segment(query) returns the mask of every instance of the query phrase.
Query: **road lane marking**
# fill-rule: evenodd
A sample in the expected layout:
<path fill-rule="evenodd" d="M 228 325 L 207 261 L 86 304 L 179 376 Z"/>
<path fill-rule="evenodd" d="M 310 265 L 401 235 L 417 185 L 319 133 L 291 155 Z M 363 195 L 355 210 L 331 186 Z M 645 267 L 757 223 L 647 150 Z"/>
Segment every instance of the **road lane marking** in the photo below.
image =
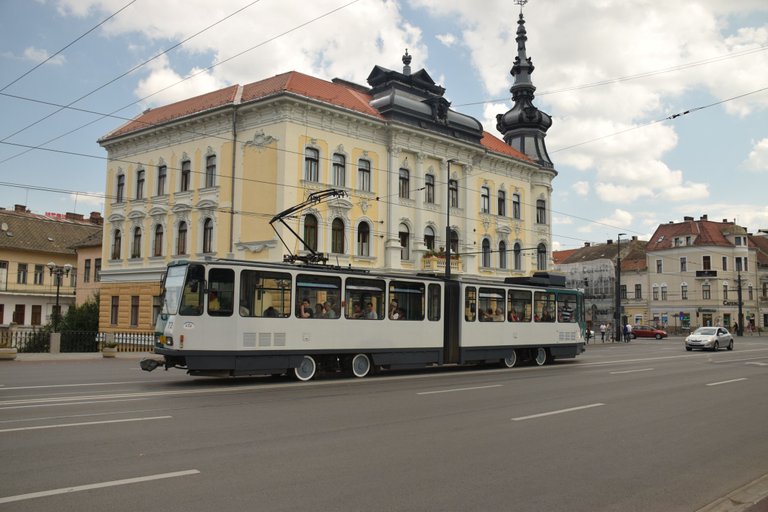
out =
<path fill-rule="evenodd" d="M 5 497 L 0 497 L 0 504 L 26 500 L 37 498 L 90 490 L 115 486 L 126 485 L 156 480 L 172 478 L 200 474 L 199 470 L 193 469 L 189 470 L 167 473 L 103 482 L 78 486 L 56 489 Z"/>
<path fill-rule="evenodd" d="M 718 385 L 731 383 L 748 380 L 746 379 L 748 378 L 737 378 L 739 379 L 734 379 L 730 380 L 717 382 L 711 383 L 706 384 L 706 386 L 716 386 Z"/>
<path fill-rule="evenodd" d="M 442 390 L 425 392 L 420 392 L 416 395 L 425 395 L 445 393 L 476 390 L 502 387 L 504 385 L 493 385 L 473 387 L 459 388 Z"/>
<path fill-rule="evenodd" d="M 632 373 L 649 371 L 653 371 L 655 369 L 653 368 L 646 368 L 642 369 L 628 370 L 622 371 L 618 371 L 608 372 L 613 375 L 620 374 L 625 374 Z"/>
<path fill-rule="evenodd" d="M 8 406 L 0 407 L 0 410 L 25 409 L 30 408 L 53 407 L 76 405 L 82 405 L 98 403 L 98 404 L 122 402 L 146 400 L 148 398 L 127 398 L 125 399 L 103 400 L 98 402 L 86 401 L 78 402 L 80 401 L 46 404 L 24 405 Z"/>
<path fill-rule="evenodd" d="M 91 383 L 69 384 L 42 385 L 34 386 L 29 386 L 7 387 L 2 386 L 2 391 L 11 390 L 23 390 L 32 389 L 55 388 L 73 387 L 96 386 L 103 386 L 116 385 L 131 384 L 140 383 L 140 381 L 126 381 L 124 382 L 109 382 Z"/>
<path fill-rule="evenodd" d="M 768 363 L 754 361 L 750 361 L 745 363 L 746 364 L 748 364 L 760 366 L 768 366 Z"/>
<path fill-rule="evenodd" d="M 50 429 L 55 428 L 63 428 L 81 426 L 109 424 L 132 422 L 157 420 L 162 419 L 169 419 L 173 416 L 158 416 L 156 417 L 132 418 L 113 420 L 107 420 L 88 422 L 71 423 L 67 424 L 43 425 L 37 426 L 13 428 L 0 430 L 0 433 L 34 430 Z"/>
<path fill-rule="evenodd" d="M 548 416 L 577 411 L 606 405 L 603 403 L 595 403 L 592 404 L 570 408 L 553 411 L 520 417 L 512 418 L 512 421 L 520 421 Z"/>

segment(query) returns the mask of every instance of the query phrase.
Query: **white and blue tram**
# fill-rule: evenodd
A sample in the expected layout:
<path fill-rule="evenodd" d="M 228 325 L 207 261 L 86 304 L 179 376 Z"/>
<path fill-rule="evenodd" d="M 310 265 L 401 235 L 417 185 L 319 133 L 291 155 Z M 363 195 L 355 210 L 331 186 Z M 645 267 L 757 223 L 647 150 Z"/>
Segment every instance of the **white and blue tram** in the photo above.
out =
<path fill-rule="evenodd" d="M 394 368 L 457 364 L 498 363 L 510 368 L 526 360 L 541 366 L 557 358 L 573 358 L 585 350 L 584 296 L 577 290 L 565 289 L 563 277 L 540 273 L 528 278 L 508 278 L 504 282 L 465 277 L 449 280 L 432 275 L 382 273 L 327 266 L 267 263 L 227 260 L 170 262 L 164 279 L 161 312 L 158 317 L 155 353 L 163 356 L 163 360 L 147 359 L 140 366 L 149 371 L 160 365 L 187 370 L 190 375 L 225 375 L 230 376 L 289 373 L 302 381 L 311 380 L 319 369 L 348 371 L 361 378 L 375 368 Z"/>

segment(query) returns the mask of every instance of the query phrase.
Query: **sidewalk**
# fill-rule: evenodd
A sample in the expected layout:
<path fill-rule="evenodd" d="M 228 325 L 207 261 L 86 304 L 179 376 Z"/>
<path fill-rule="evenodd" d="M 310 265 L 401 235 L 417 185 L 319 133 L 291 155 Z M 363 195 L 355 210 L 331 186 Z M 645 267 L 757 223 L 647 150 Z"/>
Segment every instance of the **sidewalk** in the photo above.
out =
<path fill-rule="evenodd" d="M 47 353 L 18 353 L 15 361 L 20 361 L 24 362 L 31 361 L 56 361 L 79 360 L 105 359 L 100 352 L 89 352 L 87 353 L 59 353 L 55 354 Z M 115 358 L 122 359 L 134 359 L 138 360 L 149 357 L 160 357 L 151 352 L 118 352 Z"/>

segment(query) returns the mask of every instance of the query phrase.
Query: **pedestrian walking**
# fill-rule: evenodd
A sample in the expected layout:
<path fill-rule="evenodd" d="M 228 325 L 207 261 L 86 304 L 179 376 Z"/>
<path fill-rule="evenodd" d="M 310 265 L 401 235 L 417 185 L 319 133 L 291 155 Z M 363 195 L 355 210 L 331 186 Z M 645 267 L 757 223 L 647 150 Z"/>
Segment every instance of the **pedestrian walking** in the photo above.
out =
<path fill-rule="evenodd" d="M 603 322 L 602 322 L 599 328 L 601 335 L 601 342 L 605 343 L 605 335 L 607 327 L 605 323 Z"/>

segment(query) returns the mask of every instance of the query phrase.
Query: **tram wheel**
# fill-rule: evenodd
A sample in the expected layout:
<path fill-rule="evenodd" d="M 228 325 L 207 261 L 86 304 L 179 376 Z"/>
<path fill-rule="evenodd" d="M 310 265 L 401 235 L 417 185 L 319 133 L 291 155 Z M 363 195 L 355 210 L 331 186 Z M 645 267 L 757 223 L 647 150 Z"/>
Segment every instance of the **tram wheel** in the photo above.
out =
<path fill-rule="evenodd" d="M 501 365 L 507 368 L 514 368 L 518 363 L 517 351 L 513 350 L 509 354 L 501 360 Z"/>
<path fill-rule="evenodd" d="M 298 367 L 294 368 L 293 371 L 294 376 L 297 380 L 305 382 L 311 380 L 315 376 L 317 369 L 317 365 L 314 359 L 310 355 L 305 355 Z"/>
<path fill-rule="evenodd" d="M 355 377 L 362 378 L 366 376 L 370 373 L 371 368 L 371 364 L 370 359 L 366 354 L 356 354 L 352 360 L 351 364 L 352 372 Z"/>
<path fill-rule="evenodd" d="M 549 353 L 547 349 L 542 347 L 536 348 L 535 362 L 537 366 L 542 366 L 548 363 L 551 359 Z"/>

